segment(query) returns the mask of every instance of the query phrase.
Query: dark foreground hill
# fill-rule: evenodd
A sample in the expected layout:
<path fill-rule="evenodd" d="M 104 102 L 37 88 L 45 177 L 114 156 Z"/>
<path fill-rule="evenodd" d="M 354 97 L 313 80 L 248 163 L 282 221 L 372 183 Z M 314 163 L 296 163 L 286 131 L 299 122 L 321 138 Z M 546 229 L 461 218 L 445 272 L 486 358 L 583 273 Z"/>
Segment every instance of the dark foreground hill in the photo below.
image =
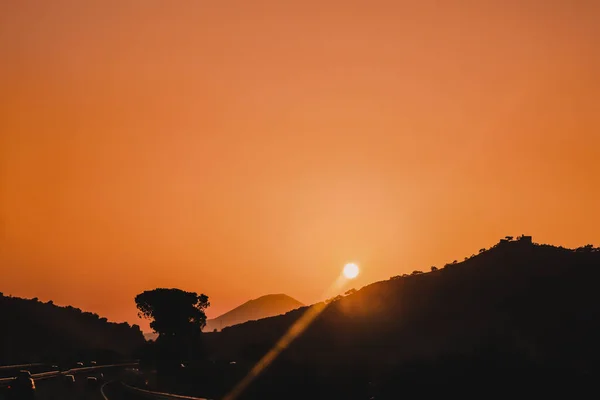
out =
<path fill-rule="evenodd" d="M 136 349 L 144 344 L 144 336 L 137 325 L 131 326 L 126 323 L 111 323 L 95 314 L 87 312 L 71 307 L 59 307 L 50 302 L 44 303 L 34 299 L 25 299 L 0 295 L 0 359 L 3 364 L 11 364 L 37 362 L 67 363 L 82 360 L 111 361 L 129 358 Z"/>
<path fill-rule="evenodd" d="M 598 288 L 600 280 L 600 251 L 590 246 L 574 250 L 530 243 L 530 237 L 514 241 L 503 241 L 490 249 L 459 263 L 455 262 L 428 273 L 415 272 L 409 276 L 399 276 L 373 284 L 331 303 L 312 306 L 323 310 L 301 335 L 265 370 L 261 372 L 245 392 L 245 396 L 261 396 L 265 398 L 311 398 L 382 399 L 417 393 L 423 395 L 436 391 L 442 394 L 496 394 L 515 395 L 525 389 L 534 393 L 553 393 L 558 384 L 572 394 L 600 376 L 598 361 L 600 357 L 600 298 Z M 205 341 L 214 359 L 236 360 L 238 365 L 253 366 L 278 341 L 309 308 L 305 307 L 280 316 L 249 322 L 206 335 Z"/>
<path fill-rule="evenodd" d="M 280 315 L 304 306 L 304 304 L 285 294 L 269 294 L 249 301 L 214 319 L 208 320 L 204 331 L 210 332 L 216 329 L 220 331 L 224 328 L 249 321 Z"/>

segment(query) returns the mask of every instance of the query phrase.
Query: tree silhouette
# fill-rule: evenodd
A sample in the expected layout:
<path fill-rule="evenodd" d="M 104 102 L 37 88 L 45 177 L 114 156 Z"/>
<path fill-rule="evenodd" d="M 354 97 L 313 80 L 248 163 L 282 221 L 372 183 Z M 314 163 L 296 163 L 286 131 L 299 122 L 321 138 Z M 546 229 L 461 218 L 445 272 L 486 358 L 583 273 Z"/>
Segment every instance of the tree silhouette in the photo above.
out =
<path fill-rule="evenodd" d="M 331 303 L 336 302 L 342 299 L 343 297 L 342 295 L 338 295 L 332 298 L 330 298 L 326 300 L 325 301 L 326 305 L 327 304 Z"/>
<path fill-rule="evenodd" d="M 434 272 L 438 270 L 438 268 L 434 266 L 432 266 L 431 269 L 432 272 Z"/>
<path fill-rule="evenodd" d="M 202 328 L 206 325 L 206 319 L 205 310 L 210 304 L 206 295 L 193 292 L 186 292 L 179 289 L 173 289 L 159 288 L 138 294 L 135 298 L 136 305 L 139 311 L 138 317 L 152 320 L 149 326 L 161 337 L 175 337 L 192 335 L 200 332 Z"/>

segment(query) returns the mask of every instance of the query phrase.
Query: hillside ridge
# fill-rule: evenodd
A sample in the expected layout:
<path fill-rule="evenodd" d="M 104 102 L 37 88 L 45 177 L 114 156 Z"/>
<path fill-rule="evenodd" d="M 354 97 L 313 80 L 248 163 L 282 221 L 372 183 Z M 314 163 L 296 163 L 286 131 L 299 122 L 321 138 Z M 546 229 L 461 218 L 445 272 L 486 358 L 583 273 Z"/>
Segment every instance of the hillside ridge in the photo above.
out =
<path fill-rule="evenodd" d="M 593 338 L 600 334 L 595 319 L 600 313 L 600 305 L 594 297 L 596 283 L 600 278 L 600 249 L 589 245 L 574 249 L 534 243 L 529 235 L 516 238 L 506 237 L 495 245 L 461 261 L 454 261 L 428 272 L 416 271 L 373 283 L 347 295 L 330 300 L 321 313 L 287 350 L 283 358 L 323 363 L 322 349 L 327 349 L 329 360 L 351 359 L 360 363 L 377 363 L 382 359 L 407 360 L 458 354 L 468 355 L 477 354 L 483 346 L 502 348 L 502 352 L 514 352 L 525 358 L 524 352 L 535 352 L 536 356 L 564 365 L 591 366 L 594 362 L 594 354 L 600 355 L 600 349 Z M 310 306 L 297 309 L 281 315 L 228 327 L 211 339 L 216 358 L 248 359 L 256 362 L 256 357 L 269 349 L 305 312 Z M 570 348 L 570 353 L 564 353 L 563 348 Z"/>
<path fill-rule="evenodd" d="M 138 325 L 132 326 L 125 322 L 121 323 L 110 322 L 97 314 L 83 311 L 71 306 L 57 306 L 52 301 L 42 302 L 36 298 L 30 299 L 8 296 L 0 293 L 0 314 L 3 320 L 8 322 L 0 330 L 0 359 L 5 363 L 12 364 L 38 362 L 69 362 L 81 359 L 94 359 L 98 361 L 112 361 L 130 358 L 137 349 L 144 344 L 144 337 Z"/>

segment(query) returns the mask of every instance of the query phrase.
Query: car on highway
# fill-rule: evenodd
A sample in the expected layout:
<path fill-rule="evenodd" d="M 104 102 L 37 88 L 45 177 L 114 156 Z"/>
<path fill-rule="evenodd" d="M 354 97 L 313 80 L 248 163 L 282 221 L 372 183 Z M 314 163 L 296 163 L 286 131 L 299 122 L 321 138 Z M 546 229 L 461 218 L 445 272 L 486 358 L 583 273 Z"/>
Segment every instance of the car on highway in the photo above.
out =
<path fill-rule="evenodd" d="M 35 399 L 36 395 L 36 389 L 34 381 L 30 372 L 25 370 L 23 370 L 18 372 L 17 376 L 13 379 L 9 385 L 9 398 L 17 400 L 31 400 Z"/>
<path fill-rule="evenodd" d="M 90 365 L 92 366 L 96 366 L 97 364 L 97 362 L 95 361 L 90 361 Z"/>
<path fill-rule="evenodd" d="M 83 368 L 84 366 L 83 362 L 76 362 L 75 367 L 76 368 Z"/>

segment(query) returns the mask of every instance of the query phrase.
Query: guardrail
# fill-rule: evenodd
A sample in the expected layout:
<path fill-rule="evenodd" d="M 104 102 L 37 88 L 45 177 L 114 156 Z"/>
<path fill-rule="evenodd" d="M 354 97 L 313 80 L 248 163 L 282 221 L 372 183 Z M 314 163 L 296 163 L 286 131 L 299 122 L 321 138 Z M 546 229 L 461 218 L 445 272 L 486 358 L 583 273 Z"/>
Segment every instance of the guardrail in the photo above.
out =
<path fill-rule="evenodd" d="M 63 374 L 70 374 L 83 372 L 87 371 L 91 371 L 103 368 L 120 367 L 135 366 L 139 365 L 139 362 L 130 362 L 132 363 L 113 364 L 107 365 L 103 365 L 88 367 L 84 367 L 71 369 L 66 371 L 62 371 Z"/>
<path fill-rule="evenodd" d="M 0 370 L 11 369 L 21 369 L 34 367 L 43 366 L 46 364 L 40 363 L 31 363 L 29 364 L 9 365 L 0 365 Z"/>
<path fill-rule="evenodd" d="M 133 363 L 114 364 L 108 365 L 101 365 L 97 366 L 89 367 L 76 368 L 65 371 L 53 371 L 35 374 L 32 374 L 32 378 L 35 380 L 41 380 L 55 377 L 63 375 L 73 374 L 107 368 L 118 367 L 136 366 L 140 363 L 135 362 Z M 0 379 L 0 386 L 10 383 L 15 377 L 11 377 L 9 378 L 4 378 Z"/>
<path fill-rule="evenodd" d="M 48 378 L 56 376 L 61 374 L 60 371 L 50 371 L 48 372 L 40 373 L 36 374 L 32 374 L 32 378 L 35 380 L 39 380 Z"/>
<path fill-rule="evenodd" d="M 142 397 L 155 400 L 211 400 L 209 399 L 201 398 L 186 396 L 172 394 L 160 392 L 156 392 L 142 389 L 130 386 L 124 383 L 121 383 L 125 389 L 131 393 L 135 394 Z M 110 400 L 105 397 L 104 395 L 105 400 Z"/>
<path fill-rule="evenodd" d="M 52 371 L 43 373 L 36 374 L 32 374 L 32 378 L 35 380 L 44 379 L 51 377 L 53 377 L 61 374 L 61 372 L 57 371 Z M 15 377 L 10 377 L 6 378 L 1 378 L 0 381 L 0 386 L 2 386 L 11 382 L 14 378 Z"/>

